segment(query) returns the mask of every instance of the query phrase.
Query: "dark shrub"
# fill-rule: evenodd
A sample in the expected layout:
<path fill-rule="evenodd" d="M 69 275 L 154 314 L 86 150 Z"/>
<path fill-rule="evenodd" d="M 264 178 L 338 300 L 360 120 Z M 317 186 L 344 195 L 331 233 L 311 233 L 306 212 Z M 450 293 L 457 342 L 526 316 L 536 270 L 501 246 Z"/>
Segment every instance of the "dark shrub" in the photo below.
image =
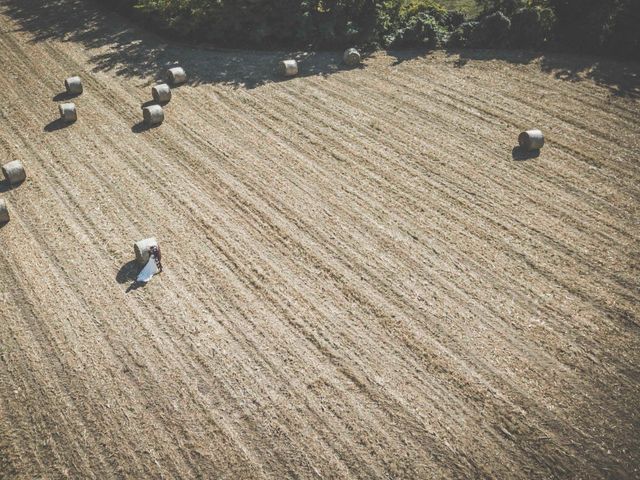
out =
<path fill-rule="evenodd" d="M 539 48 L 547 43 L 559 49 L 605 54 L 640 59 L 640 0 L 476 0 L 483 13 L 478 24 L 470 22 L 465 24 L 462 13 L 448 11 L 435 0 L 101 0 L 99 4 L 128 13 L 146 26 L 191 40 L 205 40 L 222 46 L 272 48 L 342 48 L 353 44 L 368 47 L 425 45 L 431 47 L 441 44 L 448 36 L 447 44 L 451 46 Z"/>
<path fill-rule="evenodd" d="M 547 0 L 548 4 L 555 13 L 557 20 L 554 36 L 557 42 L 572 49 L 595 52 L 601 49 L 603 41 L 604 27 L 609 24 L 613 5 L 620 0 Z"/>
<path fill-rule="evenodd" d="M 470 34 L 469 45 L 475 47 L 502 47 L 507 44 L 511 23 L 509 19 L 501 12 L 496 12 L 483 18 Z"/>
<path fill-rule="evenodd" d="M 455 48 L 461 48 L 465 47 L 469 45 L 469 41 L 474 31 L 479 24 L 479 22 L 473 21 L 463 23 L 454 30 L 450 36 L 447 42 L 447 46 Z"/>
<path fill-rule="evenodd" d="M 196 39 L 204 39 L 220 45 L 269 47 L 334 48 L 357 44 L 363 45 L 384 44 L 420 45 L 436 46 L 448 31 L 461 21 L 461 16 L 451 14 L 435 0 L 192 0 L 111 0 L 119 2 L 134 2 L 146 17 L 153 19 L 157 27 L 168 30 L 173 34 Z"/>
<path fill-rule="evenodd" d="M 635 59 L 640 61 L 640 0 L 624 0 L 615 12 L 610 26 L 608 30 L 605 34 L 604 40 L 606 49 L 617 56 L 623 56 Z"/>
<path fill-rule="evenodd" d="M 462 12 L 456 11 L 449 11 L 444 23 L 451 30 L 456 28 L 463 24 L 465 20 L 465 16 Z"/>
<path fill-rule="evenodd" d="M 430 48 L 434 48 L 441 44 L 447 32 L 445 28 L 432 16 L 423 12 L 408 18 L 402 27 L 397 30 L 396 34 L 391 46 L 396 47 L 424 46 Z"/>
<path fill-rule="evenodd" d="M 565 49 L 595 53 L 605 53 L 620 57 L 640 59 L 640 0 L 544 0 L 544 4 L 553 11 L 557 20 L 552 35 L 554 43 Z"/>
<path fill-rule="evenodd" d="M 512 46 L 523 48 L 537 48 L 543 45 L 549 37 L 553 27 L 554 19 L 553 13 L 549 8 L 533 7 L 531 8 L 522 8 L 515 12 L 511 19 L 510 42 Z"/>

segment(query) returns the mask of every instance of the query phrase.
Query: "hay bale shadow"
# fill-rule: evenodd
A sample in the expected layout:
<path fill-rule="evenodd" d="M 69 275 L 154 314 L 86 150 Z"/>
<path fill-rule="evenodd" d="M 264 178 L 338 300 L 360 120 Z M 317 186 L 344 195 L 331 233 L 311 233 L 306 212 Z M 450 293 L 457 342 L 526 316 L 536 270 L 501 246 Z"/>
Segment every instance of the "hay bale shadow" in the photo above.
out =
<path fill-rule="evenodd" d="M 52 97 L 52 100 L 56 102 L 62 102 L 70 100 L 77 97 L 81 95 L 80 93 L 70 93 L 65 91 L 59 93 Z"/>
<path fill-rule="evenodd" d="M 526 150 L 519 146 L 517 146 L 512 149 L 512 156 L 513 160 L 518 161 L 522 161 L 529 160 L 534 158 L 538 158 L 540 155 L 540 149 L 532 150 Z"/>
<path fill-rule="evenodd" d="M 63 129 L 73 124 L 71 123 L 65 122 L 62 118 L 58 118 L 46 124 L 43 130 L 46 132 L 52 132 Z"/>
<path fill-rule="evenodd" d="M 127 283 L 131 281 L 135 281 L 136 278 L 140 269 L 135 259 L 124 264 L 117 273 L 116 277 L 116 281 L 121 284 Z"/>
<path fill-rule="evenodd" d="M 141 133 L 161 126 L 161 124 L 151 125 L 150 125 L 146 123 L 142 120 L 131 127 L 131 131 L 134 133 Z"/>
<path fill-rule="evenodd" d="M 146 283 L 137 281 L 137 276 L 141 269 L 141 267 L 134 259 L 122 265 L 116 276 L 116 281 L 120 284 L 125 284 L 131 282 L 131 283 L 127 288 L 126 293 L 129 293 L 131 291 L 136 290 L 147 285 Z"/>
<path fill-rule="evenodd" d="M 2 181 L 0 181 L 0 193 L 4 193 L 16 188 L 25 182 L 23 181 L 13 185 L 6 179 Z"/>

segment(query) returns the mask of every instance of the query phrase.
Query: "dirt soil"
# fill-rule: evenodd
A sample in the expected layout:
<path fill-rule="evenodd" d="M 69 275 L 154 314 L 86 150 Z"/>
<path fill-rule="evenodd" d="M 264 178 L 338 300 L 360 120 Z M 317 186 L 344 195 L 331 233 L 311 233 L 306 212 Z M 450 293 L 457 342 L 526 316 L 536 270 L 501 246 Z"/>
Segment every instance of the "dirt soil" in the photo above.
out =
<path fill-rule="evenodd" d="M 627 81 L 640 78 L 639 65 L 598 62 L 599 75 L 575 75 L 551 66 L 573 61 L 568 57 L 524 58 L 518 53 L 490 52 L 375 54 L 360 69 L 340 70 L 337 52 L 302 56 L 300 77 L 278 82 L 272 68 L 281 53 L 227 52 L 165 44 L 116 16 L 70 1 L 0 0 L 0 161 L 22 160 L 29 179 L 15 189 L 1 183 L 0 196 L 9 202 L 12 220 L 0 229 L 0 477 L 5 478 L 404 478 L 640 478 L 640 100 Z M 174 90 L 163 126 L 145 130 L 140 107 L 165 65 L 184 64 L 191 82 Z M 163 250 L 164 273 L 136 289 L 133 241 L 156 235 Z M 75 99 L 80 119 L 66 128 L 56 120 L 64 77 L 80 73 L 86 92 Z M 548 141 L 538 157 L 514 149 L 519 132 L 530 127 L 542 128 Z"/>

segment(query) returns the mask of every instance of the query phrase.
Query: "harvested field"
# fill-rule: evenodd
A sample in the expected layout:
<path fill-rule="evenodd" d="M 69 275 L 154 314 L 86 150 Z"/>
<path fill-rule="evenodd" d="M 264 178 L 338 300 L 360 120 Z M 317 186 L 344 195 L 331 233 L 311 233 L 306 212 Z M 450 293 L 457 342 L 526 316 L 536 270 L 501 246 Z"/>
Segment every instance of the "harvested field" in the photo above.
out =
<path fill-rule="evenodd" d="M 584 65 L 585 59 L 557 55 L 534 59 L 518 53 L 486 52 L 374 55 L 359 69 L 338 71 L 342 52 L 299 56 L 301 76 L 280 82 L 274 66 L 289 53 L 224 52 L 163 44 L 121 19 L 70 1 L 0 0 L 0 92 L 0 163 L 20 159 L 29 178 L 15 189 L 0 184 L 0 196 L 11 203 L 11 222 L 0 228 L 0 473 L 3 478 L 638 478 L 640 474 L 640 162 L 639 65 L 599 61 L 586 79 L 565 65 Z M 143 126 L 141 107 L 167 64 L 184 65 L 190 83 L 175 89 L 163 124 L 151 130 Z M 163 250 L 164 272 L 143 288 L 133 288 L 135 240 L 156 236 Z M 65 77 L 81 75 L 85 93 L 73 99 L 80 111 L 78 121 L 68 126 L 57 121 Z M 539 156 L 523 156 L 515 149 L 519 132 L 540 127 L 547 143 Z"/>

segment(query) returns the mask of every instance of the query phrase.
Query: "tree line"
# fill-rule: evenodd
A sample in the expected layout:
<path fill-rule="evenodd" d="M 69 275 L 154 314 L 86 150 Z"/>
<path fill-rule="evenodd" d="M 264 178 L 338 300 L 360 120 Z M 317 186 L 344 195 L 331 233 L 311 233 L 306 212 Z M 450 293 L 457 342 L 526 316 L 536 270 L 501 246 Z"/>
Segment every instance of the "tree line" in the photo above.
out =
<path fill-rule="evenodd" d="M 435 0 L 103 0 L 101 3 L 125 12 L 154 29 L 187 39 L 210 42 L 219 46 L 259 48 L 336 48 L 359 44 L 362 48 L 427 47 L 515 48 L 564 50 L 604 54 L 640 60 L 640 0 L 476 0 L 482 9 L 478 18 L 466 18 L 463 13 L 446 9 Z"/>

